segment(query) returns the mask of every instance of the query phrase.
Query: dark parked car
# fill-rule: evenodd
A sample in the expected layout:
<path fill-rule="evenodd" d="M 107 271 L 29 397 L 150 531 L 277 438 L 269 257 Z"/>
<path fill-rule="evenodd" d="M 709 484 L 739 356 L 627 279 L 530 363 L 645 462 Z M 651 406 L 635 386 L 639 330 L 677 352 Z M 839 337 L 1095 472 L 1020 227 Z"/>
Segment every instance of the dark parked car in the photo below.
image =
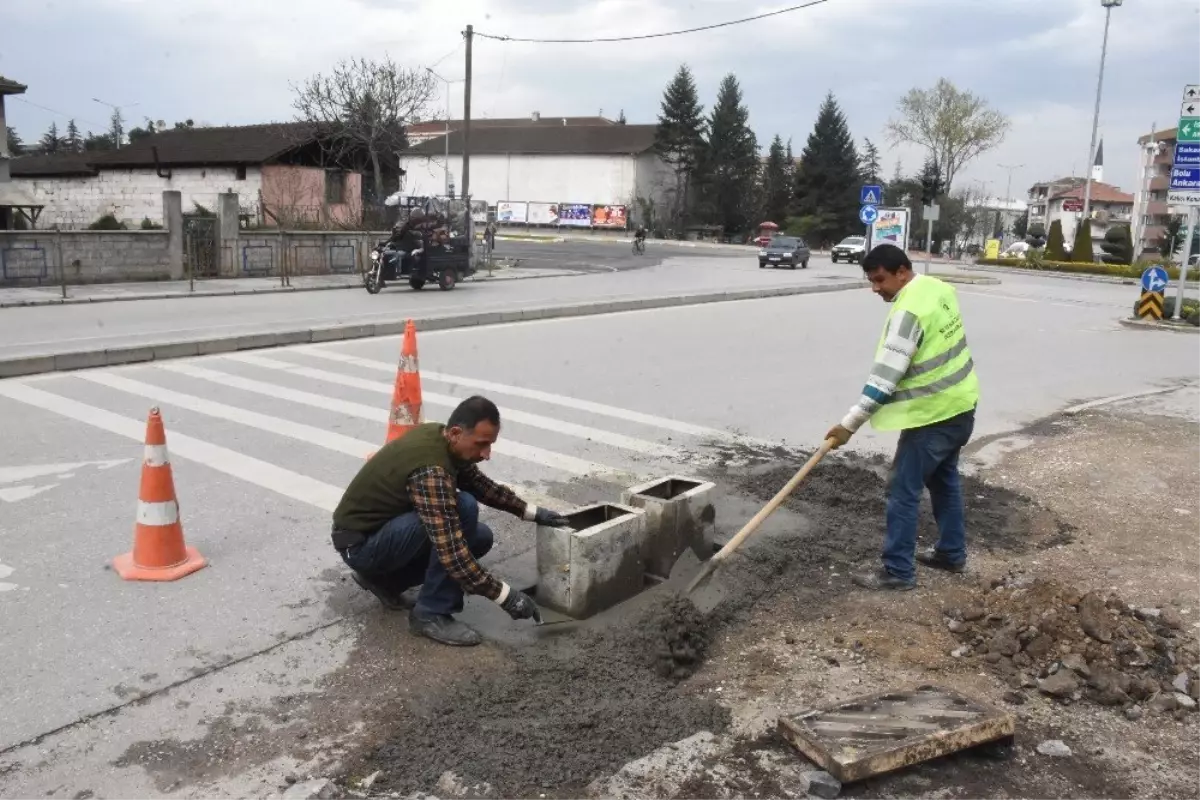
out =
<path fill-rule="evenodd" d="M 866 254 L 866 238 L 861 236 L 851 236 L 845 238 L 834 247 L 831 252 L 831 259 L 834 264 L 842 260 L 861 264 Z"/>
<path fill-rule="evenodd" d="M 771 239 L 767 246 L 759 250 L 759 260 L 760 268 L 786 266 L 794 270 L 798 264 L 801 268 L 807 268 L 810 255 L 810 248 L 802 239 L 794 237 L 776 236 Z"/>

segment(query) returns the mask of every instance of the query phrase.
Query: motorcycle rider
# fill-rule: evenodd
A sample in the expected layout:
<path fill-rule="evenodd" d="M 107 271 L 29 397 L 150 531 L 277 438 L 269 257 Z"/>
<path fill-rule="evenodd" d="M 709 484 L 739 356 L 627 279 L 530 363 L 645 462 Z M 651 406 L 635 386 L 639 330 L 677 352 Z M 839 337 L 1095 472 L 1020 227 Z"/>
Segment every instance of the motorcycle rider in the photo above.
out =
<path fill-rule="evenodd" d="M 643 224 L 639 224 L 635 232 L 635 242 L 639 247 L 644 248 L 647 232 L 645 227 Z"/>

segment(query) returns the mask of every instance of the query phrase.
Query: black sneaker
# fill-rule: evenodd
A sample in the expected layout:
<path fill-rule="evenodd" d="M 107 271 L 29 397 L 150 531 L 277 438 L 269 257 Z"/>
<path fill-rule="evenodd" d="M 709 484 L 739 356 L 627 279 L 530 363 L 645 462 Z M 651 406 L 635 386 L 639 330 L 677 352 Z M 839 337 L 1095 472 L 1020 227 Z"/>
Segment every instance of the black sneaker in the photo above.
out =
<path fill-rule="evenodd" d="M 951 562 L 943 552 L 930 548 L 930 549 L 916 553 L 916 560 L 923 565 L 929 567 L 951 573 L 962 573 L 966 572 L 966 562 Z"/>
<path fill-rule="evenodd" d="M 852 576 L 853 583 L 864 588 L 875 590 L 907 591 L 916 588 L 916 580 L 905 580 L 893 575 L 884 568 L 880 567 L 874 570 L 856 574 Z"/>
<path fill-rule="evenodd" d="M 413 602 L 409 599 L 355 570 L 351 570 L 353 579 L 360 587 L 376 596 L 384 607 L 389 610 L 405 610 L 413 607 Z"/>
<path fill-rule="evenodd" d="M 409 612 L 409 627 L 411 632 L 448 646 L 467 647 L 479 645 L 482 641 L 480 634 L 470 627 L 448 615 L 421 614 L 414 609 Z"/>

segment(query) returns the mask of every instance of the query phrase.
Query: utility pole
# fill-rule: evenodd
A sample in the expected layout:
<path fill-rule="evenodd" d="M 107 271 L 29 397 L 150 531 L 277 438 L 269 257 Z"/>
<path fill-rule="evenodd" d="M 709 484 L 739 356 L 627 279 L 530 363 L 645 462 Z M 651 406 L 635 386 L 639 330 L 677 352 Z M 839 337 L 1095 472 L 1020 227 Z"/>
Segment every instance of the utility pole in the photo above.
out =
<path fill-rule="evenodd" d="M 1008 171 L 1008 177 L 1006 186 L 1005 201 L 1005 206 L 1003 219 L 1007 222 L 1012 211 L 1011 204 L 1012 200 L 1011 191 L 1012 175 L 1014 170 L 1025 166 L 1024 164 L 1018 165 L 1008 165 L 998 164 L 999 167 Z M 1007 230 L 1001 240 L 1006 240 L 1008 235 Z"/>
<path fill-rule="evenodd" d="M 462 146 L 463 150 L 462 161 L 461 194 L 466 210 L 466 230 L 468 238 L 468 252 L 473 260 L 475 243 L 473 216 L 471 206 L 470 181 L 470 147 L 472 87 L 473 83 L 472 64 L 473 25 L 467 24 L 465 34 L 464 114 L 462 132 Z"/>
<path fill-rule="evenodd" d="M 1122 4 L 1124 0 L 1100 0 L 1106 14 L 1100 63 L 1088 160 L 1085 167 L 1086 174 L 1083 206 L 1081 219 L 1088 219 L 1090 214 L 1091 188 L 1091 178 L 1094 164 L 1099 112 L 1100 108 L 1110 20 L 1112 8 Z"/>

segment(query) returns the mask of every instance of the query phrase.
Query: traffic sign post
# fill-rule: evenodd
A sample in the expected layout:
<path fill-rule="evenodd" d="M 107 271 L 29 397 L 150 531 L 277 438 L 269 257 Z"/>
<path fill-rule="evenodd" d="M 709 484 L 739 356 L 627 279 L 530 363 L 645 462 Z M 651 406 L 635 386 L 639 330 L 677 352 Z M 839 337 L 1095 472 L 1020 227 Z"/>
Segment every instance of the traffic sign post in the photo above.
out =
<path fill-rule="evenodd" d="M 1185 85 L 1183 92 L 1177 131 L 1177 139 L 1170 176 L 1168 191 L 1168 204 L 1188 206 L 1188 221 L 1183 250 L 1179 285 L 1172 317 L 1178 318 L 1181 313 L 1189 260 L 1197 223 L 1197 208 L 1200 204 L 1200 85 Z"/>
<path fill-rule="evenodd" d="M 934 222 L 938 221 L 940 217 L 940 207 L 935 203 L 923 207 L 923 216 L 927 223 L 926 254 L 924 273 L 928 274 L 930 270 L 932 250 L 932 234 Z"/>
<path fill-rule="evenodd" d="M 1166 270 L 1161 266 L 1156 265 L 1148 268 L 1144 271 L 1141 277 L 1141 287 L 1143 292 L 1164 293 L 1169 281 L 1169 276 Z"/>
<path fill-rule="evenodd" d="M 860 204 L 866 206 L 866 205 L 877 206 L 883 202 L 883 193 L 881 185 L 862 185 L 860 192 Z"/>
<path fill-rule="evenodd" d="M 1163 319 L 1165 300 L 1164 295 L 1169 282 L 1169 276 L 1166 269 L 1161 266 L 1157 265 L 1147 268 L 1141 275 L 1141 293 L 1135 309 L 1136 316 L 1140 319 L 1148 319 L 1159 320 Z"/>
<path fill-rule="evenodd" d="M 860 221 L 865 225 L 870 226 L 878 219 L 878 211 L 876 206 L 872 205 L 863 205 L 860 210 L 859 217 Z"/>
<path fill-rule="evenodd" d="M 1137 317 L 1140 319 L 1147 319 L 1160 320 L 1163 318 L 1164 306 L 1164 295 L 1156 292 L 1145 292 L 1144 290 L 1141 294 L 1137 307 Z"/>

